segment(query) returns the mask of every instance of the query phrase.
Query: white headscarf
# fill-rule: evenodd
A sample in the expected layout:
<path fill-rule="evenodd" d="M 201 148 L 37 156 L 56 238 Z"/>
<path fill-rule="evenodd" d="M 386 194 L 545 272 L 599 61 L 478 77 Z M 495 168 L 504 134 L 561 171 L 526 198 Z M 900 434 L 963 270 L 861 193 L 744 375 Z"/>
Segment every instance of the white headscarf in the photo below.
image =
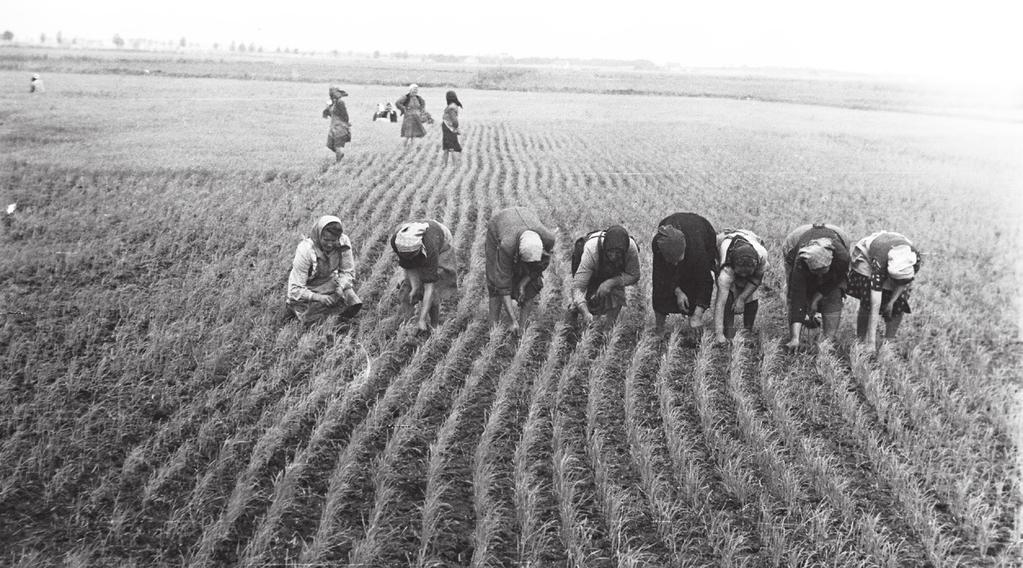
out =
<path fill-rule="evenodd" d="M 429 226 L 428 223 L 416 222 L 407 222 L 402 225 L 395 234 L 395 247 L 399 253 L 414 253 L 420 251 L 423 245 L 422 237 Z"/>
<path fill-rule="evenodd" d="M 540 235 L 534 231 L 528 230 L 522 233 L 519 239 L 519 243 L 518 250 L 520 258 L 523 262 L 537 262 L 542 259 L 543 249 L 543 244 Z"/>
<path fill-rule="evenodd" d="M 913 251 L 909 245 L 899 245 L 891 248 L 888 254 L 888 265 L 887 265 L 889 277 L 898 280 L 905 280 L 912 279 L 915 274 L 914 267 L 917 263 L 917 254 Z"/>

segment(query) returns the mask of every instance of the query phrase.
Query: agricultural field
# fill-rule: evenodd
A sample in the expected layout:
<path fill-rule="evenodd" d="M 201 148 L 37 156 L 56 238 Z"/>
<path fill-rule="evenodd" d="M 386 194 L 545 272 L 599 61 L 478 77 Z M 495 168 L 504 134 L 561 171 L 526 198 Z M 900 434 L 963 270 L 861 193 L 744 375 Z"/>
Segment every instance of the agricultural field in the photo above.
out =
<path fill-rule="evenodd" d="M 729 98 L 460 89 L 465 155 L 443 167 L 438 126 L 410 148 L 402 145 L 396 124 L 369 121 L 376 104 L 404 94 L 399 86 L 345 83 L 354 139 L 339 166 L 324 146 L 327 82 L 61 72 L 46 73 L 47 94 L 30 97 L 23 70 L 0 70 L 0 206 L 17 203 L 0 228 L 0 566 L 46 566 L 1018 566 L 1023 552 L 1020 463 L 1023 122 Z M 780 348 L 787 332 L 780 242 L 791 228 L 817 219 L 839 224 L 857 238 L 879 229 L 898 230 L 918 244 L 926 256 L 899 339 L 876 350 L 855 343 L 852 300 L 837 342 L 794 354 Z M 720 348 L 673 316 L 667 338 L 651 334 L 649 240 L 661 218 L 677 210 L 701 213 L 717 228 L 747 227 L 765 238 L 771 256 L 756 331 Z M 492 212 L 511 204 L 534 208 L 559 237 L 535 319 L 520 338 L 489 324 L 482 257 L 486 223 Z M 367 305 L 354 326 L 304 326 L 280 318 L 288 269 L 297 243 L 321 214 L 339 215 L 356 249 L 359 294 Z M 616 222 L 639 239 L 644 273 L 615 327 L 579 328 L 566 314 L 570 246 L 576 235 Z M 444 306 L 442 326 L 421 336 L 396 295 L 402 275 L 386 240 L 401 221 L 426 216 L 452 228 L 460 267 L 460 294 Z M 439 119 L 445 85 L 422 88 L 428 109 Z"/>

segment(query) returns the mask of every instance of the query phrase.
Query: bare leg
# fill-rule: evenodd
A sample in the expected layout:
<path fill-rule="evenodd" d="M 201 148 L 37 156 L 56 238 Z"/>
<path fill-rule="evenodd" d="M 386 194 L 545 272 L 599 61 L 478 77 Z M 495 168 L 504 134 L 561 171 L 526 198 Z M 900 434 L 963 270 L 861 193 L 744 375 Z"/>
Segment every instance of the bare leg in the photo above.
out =
<path fill-rule="evenodd" d="M 822 315 L 822 338 L 834 339 L 836 337 L 841 321 L 841 311 Z"/>
<path fill-rule="evenodd" d="M 340 162 L 344 156 L 344 153 L 340 150 L 342 149 L 339 149 L 335 150 L 336 163 Z"/>
<path fill-rule="evenodd" d="M 440 307 L 439 303 L 435 302 L 431 307 L 429 311 L 431 326 L 436 327 L 440 326 L 440 317 L 439 315 L 440 311 Z"/>
<path fill-rule="evenodd" d="M 443 157 L 442 166 L 446 166 L 448 162 L 449 156 L 451 152 L 447 150 L 443 150 Z"/>

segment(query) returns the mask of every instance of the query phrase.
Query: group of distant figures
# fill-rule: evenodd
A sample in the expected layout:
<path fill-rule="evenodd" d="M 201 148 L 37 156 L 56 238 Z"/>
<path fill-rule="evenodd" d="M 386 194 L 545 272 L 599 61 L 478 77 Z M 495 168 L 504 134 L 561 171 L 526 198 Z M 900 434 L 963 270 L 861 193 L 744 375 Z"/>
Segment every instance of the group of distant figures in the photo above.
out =
<path fill-rule="evenodd" d="M 859 299 L 856 336 L 874 346 L 879 322 L 885 320 L 885 340 L 895 339 L 904 314 L 910 313 L 910 294 L 922 257 L 907 237 L 892 231 L 877 231 L 854 242 L 841 227 L 826 222 L 796 226 L 781 244 L 787 280 L 787 307 L 790 335 L 786 347 L 799 349 L 804 329 L 822 328 L 819 339 L 834 338 L 839 328 L 845 295 Z M 715 230 L 707 219 L 695 213 L 678 212 L 659 221 L 650 244 L 652 260 L 652 305 L 655 315 L 655 333 L 663 334 L 668 314 L 685 315 L 692 330 L 712 324 L 715 343 L 728 343 L 737 333 L 736 316 L 741 314 L 745 330 L 753 330 L 759 306 L 758 291 L 768 267 L 768 251 L 759 235 L 744 229 Z M 485 266 L 490 325 L 498 325 L 506 313 L 515 334 L 526 328 L 554 251 L 555 236 L 533 211 L 520 206 L 496 210 L 486 225 Z M 355 262 L 351 243 L 338 216 L 323 216 L 296 249 L 286 293 L 287 312 L 308 325 L 336 314 L 342 322 L 357 316 L 363 305 L 355 291 Z M 640 281 L 640 246 L 620 224 L 578 236 L 572 249 L 570 290 L 566 292 L 574 318 L 588 325 L 601 319 L 612 325 L 627 300 L 625 288 Z M 425 332 L 439 325 L 442 301 L 457 292 L 458 271 L 451 230 L 434 218 L 403 222 L 388 239 L 405 277 L 399 297 L 408 309 L 418 305 L 417 328 Z"/>
<path fill-rule="evenodd" d="M 406 94 L 394 103 L 379 103 L 373 115 L 373 121 L 384 120 L 398 123 L 399 113 L 402 118 L 400 134 L 407 144 L 426 135 L 425 125 L 431 124 L 435 121 L 426 110 L 425 100 L 418 93 L 418 85 L 412 84 Z M 335 155 L 335 161 L 340 162 L 344 155 L 344 146 L 351 141 L 351 124 L 346 105 L 342 99 L 348 96 L 347 92 L 338 86 L 331 86 L 328 91 L 330 99 L 322 114 L 323 118 L 329 118 L 331 122 L 326 145 Z M 455 92 L 449 90 L 446 94 L 446 105 L 442 120 L 442 149 L 444 153 L 444 164 L 447 164 L 449 155 L 453 153 L 460 153 L 462 148 L 458 138 L 461 134 L 459 127 L 459 110 L 462 106 Z"/>

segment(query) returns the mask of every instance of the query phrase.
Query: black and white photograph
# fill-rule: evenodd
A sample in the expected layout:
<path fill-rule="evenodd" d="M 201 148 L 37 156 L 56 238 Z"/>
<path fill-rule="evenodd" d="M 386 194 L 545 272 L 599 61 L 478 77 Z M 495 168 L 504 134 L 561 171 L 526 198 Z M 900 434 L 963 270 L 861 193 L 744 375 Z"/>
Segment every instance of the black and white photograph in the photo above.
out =
<path fill-rule="evenodd" d="M 1003 1 L 954 2 L 656 2 L 265 2 L 5 0 L 0 11 L 0 565 L 15 568 L 237 567 L 510 568 L 1007 568 L 1023 566 L 1023 45 L 1019 8 Z"/>

